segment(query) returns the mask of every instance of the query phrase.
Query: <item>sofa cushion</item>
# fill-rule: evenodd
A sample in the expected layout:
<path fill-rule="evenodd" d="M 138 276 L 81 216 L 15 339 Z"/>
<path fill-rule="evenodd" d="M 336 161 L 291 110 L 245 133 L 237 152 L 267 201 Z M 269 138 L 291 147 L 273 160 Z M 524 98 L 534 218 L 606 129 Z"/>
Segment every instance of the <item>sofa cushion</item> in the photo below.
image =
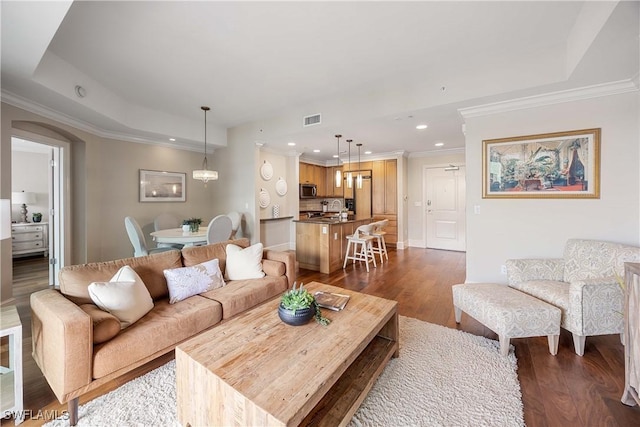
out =
<path fill-rule="evenodd" d="M 93 330 L 93 343 L 97 344 L 108 341 L 117 335 L 121 330 L 121 325 L 119 319 L 107 312 L 102 310 L 93 304 L 84 304 L 79 307 L 92 318 Z"/>
<path fill-rule="evenodd" d="M 214 259 L 193 266 L 164 270 L 164 274 L 166 278 L 169 291 L 169 302 L 172 304 L 203 292 L 224 286 L 225 283 L 220 270 L 218 259 Z"/>
<path fill-rule="evenodd" d="M 278 261 L 263 259 L 262 262 L 262 266 L 264 273 L 268 276 L 273 276 L 277 277 L 280 276 L 285 275 L 286 271 L 286 267 L 284 263 Z"/>
<path fill-rule="evenodd" d="M 139 275 L 154 300 L 167 297 L 168 291 L 165 278 L 162 270 L 173 268 L 182 267 L 181 251 L 176 250 L 163 252 L 141 257 L 135 257 L 105 262 L 99 262 L 80 265 L 66 266 L 61 269 L 59 276 L 60 292 L 76 304 L 92 303 L 88 290 L 89 284 L 93 282 L 107 282 L 122 266 L 129 265 Z"/>
<path fill-rule="evenodd" d="M 260 279 L 253 279 L 233 281 L 228 282 L 226 286 L 201 294 L 201 296 L 220 302 L 222 306 L 223 319 L 227 319 L 250 308 L 255 306 L 282 293 L 287 290 L 288 281 L 286 276 L 274 277 L 267 276 Z"/>
<path fill-rule="evenodd" d="M 250 246 L 250 241 L 246 238 L 233 240 L 207 245 L 182 248 L 182 254 L 184 266 L 191 266 L 213 259 L 219 259 L 219 264 L 221 271 L 225 272 L 226 266 L 226 246 L 230 243 L 244 248 Z"/>
<path fill-rule="evenodd" d="M 537 298 L 561 309 L 562 315 L 561 325 L 565 325 L 565 317 L 569 307 L 570 289 L 570 284 L 566 282 L 546 280 L 539 280 L 537 281 L 527 281 L 509 285 L 509 286 L 527 294 Z"/>
<path fill-rule="evenodd" d="M 156 301 L 154 308 L 137 322 L 106 343 L 98 345 L 94 348 L 93 377 L 97 379 L 105 376 L 156 353 L 171 347 L 218 323 L 222 317 L 222 307 L 218 302 L 199 296 L 194 296 L 174 304 L 169 304 L 168 299 Z"/>
<path fill-rule="evenodd" d="M 245 248 L 232 244 L 226 245 L 226 261 L 225 278 L 228 280 L 241 280 L 262 278 L 265 274 L 262 269 L 263 246 L 262 243 L 257 243 L 249 247 Z"/>
<path fill-rule="evenodd" d="M 153 301 L 147 289 L 142 281 L 132 268 L 128 266 L 124 266 L 113 276 L 109 282 L 94 282 L 90 284 L 88 288 L 91 298 L 96 305 L 101 309 L 112 314 L 120 320 L 122 329 L 126 328 L 138 320 L 153 308 Z"/>

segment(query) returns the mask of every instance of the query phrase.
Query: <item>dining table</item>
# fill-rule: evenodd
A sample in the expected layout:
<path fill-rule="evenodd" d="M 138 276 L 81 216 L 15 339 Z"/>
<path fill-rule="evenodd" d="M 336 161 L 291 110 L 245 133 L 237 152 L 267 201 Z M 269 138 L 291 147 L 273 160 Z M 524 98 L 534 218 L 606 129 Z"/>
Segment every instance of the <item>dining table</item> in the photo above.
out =
<path fill-rule="evenodd" d="M 189 231 L 185 231 L 181 228 L 174 228 L 155 231 L 150 233 L 156 243 L 181 244 L 186 247 L 198 245 L 207 243 L 207 237 L 208 227 L 201 227 L 197 231 L 193 232 Z"/>

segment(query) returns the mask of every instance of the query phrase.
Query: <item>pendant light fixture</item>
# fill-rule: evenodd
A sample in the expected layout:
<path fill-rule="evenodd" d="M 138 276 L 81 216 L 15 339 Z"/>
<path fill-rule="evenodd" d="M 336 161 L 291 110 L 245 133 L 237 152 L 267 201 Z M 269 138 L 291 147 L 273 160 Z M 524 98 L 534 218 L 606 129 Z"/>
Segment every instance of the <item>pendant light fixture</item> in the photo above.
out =
<path fill-rule="evenodd" d="M 347 141 L 348 145 L 348 170 L 345 176 L 346 178 L 346 184 L 348 188 L 352 188 L 353 186 L 353 178 L 350 167 L 350 148 L 352 140 L 348 139 Z"/>
<path fill-rule="evenodd" d="M 211 180 L 218 180 L 218 171 L 212 171 L 207 169 L 207 141 L 206 132 L 207 128 L 206 115 L 210 108 L 206 106 L 202 106 L 201 108 L 204 112 L 204 121 L 205 125 L 204 130 L 204 159 L 202 165 L 202 170 L 193 170 L 193 179 L 199 180 L 203 181 L 206 187 L 207 182 Z"/>
<path fill-rule="evenodd" d="M 335 186 L 336 188 L 340 188 L 342 184 L 342 176 L 341 169 L 337 168 L 335 174 Z M 340 165 L 339 152 L 340 154 L 339 147 L 339 139 L 343 136 L 339 134 L 335 135 L 337 139 L 337 155 L 336 153 L 337 161 L 337 167 L 339 167 Z"/>
<path fill-rule="evenodd" d="M 358 148 L 358 171 L 356 179 L 356 186 L 358 189 L 362 189 L 363 185 L 363 179 L 360 162 L 360 154 L 361 146 L 364 144 L 360 143 L 355 144 Z"/>

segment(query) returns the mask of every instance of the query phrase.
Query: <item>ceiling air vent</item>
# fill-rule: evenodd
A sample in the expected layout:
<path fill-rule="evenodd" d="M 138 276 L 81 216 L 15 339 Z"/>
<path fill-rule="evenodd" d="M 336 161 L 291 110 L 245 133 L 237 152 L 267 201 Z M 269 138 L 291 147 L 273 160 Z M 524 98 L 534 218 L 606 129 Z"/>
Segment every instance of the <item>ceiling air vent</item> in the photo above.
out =
<path fill-rule="evenodd" d="M 321 114 L 314 114 L 316 115 L 312 115 L 304 117 L 303 122 L 303 127 L 306 127 L 319 124 L 321 123 Z"/>

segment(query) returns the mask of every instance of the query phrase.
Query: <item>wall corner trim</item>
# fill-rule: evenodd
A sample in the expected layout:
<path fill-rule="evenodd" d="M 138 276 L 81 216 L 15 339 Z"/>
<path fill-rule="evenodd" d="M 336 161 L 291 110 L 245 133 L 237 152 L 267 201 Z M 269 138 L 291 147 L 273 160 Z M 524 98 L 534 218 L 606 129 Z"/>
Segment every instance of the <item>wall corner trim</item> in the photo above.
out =
<path fill-rule="evenodd" d="M 518 110 L 538 107 L 593 98 L 620 94 L 639 90 L 638 83 L 632 78 L 629 79 L 566 90 L 552 92 L 544 94 L 487 104 L 471 107 L 458 109 L 459 114 L 465 119 Z"/>

